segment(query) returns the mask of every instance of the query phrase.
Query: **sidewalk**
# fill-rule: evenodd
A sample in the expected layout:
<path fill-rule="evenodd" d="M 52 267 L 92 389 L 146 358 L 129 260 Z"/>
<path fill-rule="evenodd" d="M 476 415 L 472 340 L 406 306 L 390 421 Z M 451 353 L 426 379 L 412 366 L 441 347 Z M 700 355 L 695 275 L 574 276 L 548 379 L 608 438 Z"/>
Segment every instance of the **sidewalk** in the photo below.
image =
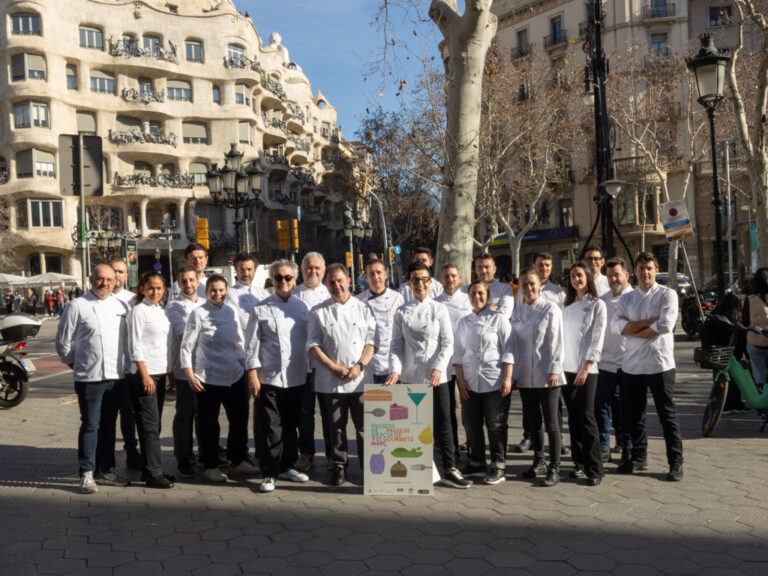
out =
<path fill-rule="evenodd" d="M 678 404 L 684 436 L 685 477 L 682 483 L 667 483 L 664 447 L 655 413 L 649 410 L 650 471 L 628 477 L 616 475 L 610 463 L 602 486 L 591 489 L 567 479 L 552 489 L 539 488 L 519 476 L 530 464 L 531 454 L 509 456 L 506 482 L 495 487 L 476 484 L 464 491 L 437 486 L 434 497 L 395 498 L 362 496 L 361 473 L 354 463 L 350 468 L 351 483 L 339 489 L 330 487 L 321 457 L 307 485 L 279 483 L 276 493 L 259 494 L 258 477 L 216 486 L 184 481 L 169 491 L 148 490 L 140 482 L 128 488 L 100 487 L 98 494 L 85 496 L 77 493 L 76 433 L 80 416 L 68 373 L 52 376 L 34 385 L 25 403 L 0 415 L 0 575 L 51 574 L 138 575 L 145 574 L 283 574 L 398 574 L 420 576 L 435 574 L 661 574 L 766 574 L 768 570 L 768 505 L 764 497 L 768 466 L 768 446 L 754 414 L 724 417 L 713 438 L 701 438 L 699 431 L 704 400 L 709 391 L 708 374 L 692 366 L 692 343 L 677 341 L 678 371 Z M 170 436 L 173 405 L 167 402 L 162 424 L 166 471 L 174 469 Z M 521 437 L 520 401 L 515 393 L 510 418 L 510 443 Z M 42 351 L 56 323 L 47 321 L 37 343 Z M 566 458 L 562 466 L 567 474 L 571 461 Z"/>

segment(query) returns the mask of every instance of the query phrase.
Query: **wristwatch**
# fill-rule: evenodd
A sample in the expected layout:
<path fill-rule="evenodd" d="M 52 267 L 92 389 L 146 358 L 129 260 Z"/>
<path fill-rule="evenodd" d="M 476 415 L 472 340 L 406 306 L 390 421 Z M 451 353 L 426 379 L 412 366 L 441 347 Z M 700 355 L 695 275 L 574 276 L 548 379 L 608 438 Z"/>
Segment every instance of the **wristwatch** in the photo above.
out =
<path fill-rule="evenodd" d="M 357 363 L 360 367 L 361 368 L 361 372 L 365 370 L 367 368 L 367 364 L 363 363 L 362 361 L 358 361 Z"/>

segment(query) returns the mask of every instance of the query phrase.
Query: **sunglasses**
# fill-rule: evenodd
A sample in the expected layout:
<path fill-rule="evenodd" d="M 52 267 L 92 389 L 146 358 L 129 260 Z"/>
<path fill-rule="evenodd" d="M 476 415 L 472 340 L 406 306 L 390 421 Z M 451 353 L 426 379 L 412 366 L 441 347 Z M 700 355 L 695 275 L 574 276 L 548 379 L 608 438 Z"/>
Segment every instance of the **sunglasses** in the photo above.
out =
<path fill-rule="evenodd" d="M 294 277 L 290 275 L 275 275 L 273 279 L 276 283 L 283 282 L 289 283 L 294 280 Z"/>
<path fill-rule="evenodd" d="M 410 279 L 411 282 L 415 284 L 427 284 L 432 279 L 429 277 L 414 277 Z"/>

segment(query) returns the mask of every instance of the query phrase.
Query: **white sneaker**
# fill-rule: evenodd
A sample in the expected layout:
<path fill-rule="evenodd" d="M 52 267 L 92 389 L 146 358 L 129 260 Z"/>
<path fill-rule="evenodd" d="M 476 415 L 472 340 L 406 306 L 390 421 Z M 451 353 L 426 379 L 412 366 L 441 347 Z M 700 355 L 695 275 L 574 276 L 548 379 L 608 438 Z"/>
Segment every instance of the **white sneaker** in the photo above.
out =
<path fill-rule="evenodd" d="M 294 469 L 289 469 L 280 473 L 279 476 L 280 479 L 298 483 L 304 483 L 309 481 L 309 477 L 305 474 Z"/>
<path fill-rule="evenodd" d="M 265 477 L 261 483 L 259 489 L 260 491 L 265 493 L 274 491 L 276 487 L 276 480 L 272 477 Z"/>
<path fill-rule="evenodd" d="M 213 483 L 225 483 L 228 479 L 226 475 L 218 468 L 211 468 L 205 470 L 202 475 L 202 478 L 207 481 Z"/>
<path fill-rule="evenodd" d="M 236 466 L 230 466 L 228 473 L 231 476 L 237 476 L 254 475 L 258 474 L 260 470 L 259 467 L 251 463 L 247 460 L 244 460 Z"/>
<path fill-rule="evenodd" d="M 79 489 L 81 493 L 88 494 L 96 493 L 98 490 L 92 471 L 86 471 L 81 478 L 80 483 Z"/>

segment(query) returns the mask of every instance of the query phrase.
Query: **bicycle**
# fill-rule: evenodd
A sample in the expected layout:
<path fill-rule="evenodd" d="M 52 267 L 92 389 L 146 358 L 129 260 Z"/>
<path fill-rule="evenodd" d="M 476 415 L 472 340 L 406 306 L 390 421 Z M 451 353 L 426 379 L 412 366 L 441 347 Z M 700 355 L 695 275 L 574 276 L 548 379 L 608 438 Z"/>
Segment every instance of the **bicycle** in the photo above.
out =
<path fill-rule="evenodd" d="M 749 331 L 762 335 L 768 336 L 768 331 L 756 326 L 746 327 L 740 324 L 732 322 L 723 316 L 717 316 L 718 320 L 727 325 L 731 330 L 730 345 L 723 347 L 699 347 L 694 350 L 694 361 L 702 368 L 716 370 L 713 380 L 713 385 L 705 408 L 701 431 L 703 436 L 708 437 L 713 433 L 719 422 L 722 414 L 730 383 L 735 383 L 741 392 L 744 400 L 748 405 L 756 409 L 763 422 L 759 431 L 763 432 L 768 424 L 768 386 L 764 386 L 760 390 L 754 381 L 748 363 L 737 360 L 733 355 L 735 342 L 740 332 Z"/>

